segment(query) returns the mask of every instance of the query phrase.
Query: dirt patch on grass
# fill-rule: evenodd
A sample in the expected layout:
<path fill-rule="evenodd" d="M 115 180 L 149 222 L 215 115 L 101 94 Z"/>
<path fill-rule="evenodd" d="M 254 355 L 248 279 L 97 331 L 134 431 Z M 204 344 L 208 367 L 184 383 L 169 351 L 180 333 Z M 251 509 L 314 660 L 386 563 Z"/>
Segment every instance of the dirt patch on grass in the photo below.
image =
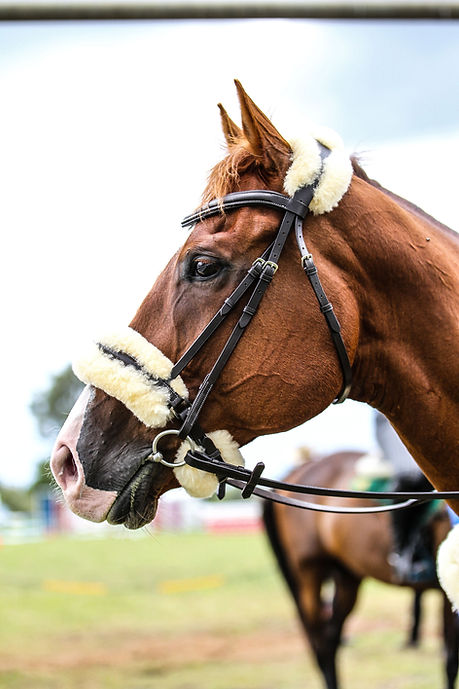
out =
<path fill-rule="evenodd" d="M 0 671 L 11 671 L 19 668 L 23 671 L 48 671 L 70 669 L 81 667 L 116 667 L 145 662 L 152 663 L 166 670 L 199 662 L 258 662 L 295 658 L 306 652 L 305 642 L 300 633 L 294 629 L 281 629 L 229 635 L 220 633 L 201 632 L 194 634 L 182 634 L 174 637 L 162 638 L 141 635 L 127 638 L 109 633 L 96 639 L 81 638 L 63 638 L 45 654 L 33 657 L 28 656 L 14 657 L 0 653 Z"/>
<path fill-rule="evenodd" d="M 52 642 L 46 651 L 29 649 L 25 652 L 7 653 L 0 651 L 0 672 L 19 670 L 26 672 L 48 672 L 85 667 L 120 667 L 148 663 L 163 672 L 196 663 L 217 662 L 249 662 L 258 663 L 298 659 L 309 652 L 308 645 L 299 625 L 292 620 L 291 624 L 282 623 L 267 629 L 240 631 L 207 630 L 160 636 L 143 632 L 136 634 L 131 631 L 108 630 L 102 634 L 80 633 L 60 637 Z M 351 617 L 344 636 L 348 641 L 365 634 L 381 633 L 385 629 L 393 629 L 392 621 L 379 618 L 369 619 L 356 615 Z M 436 636 L 431 628 L 426 636 Z"/>

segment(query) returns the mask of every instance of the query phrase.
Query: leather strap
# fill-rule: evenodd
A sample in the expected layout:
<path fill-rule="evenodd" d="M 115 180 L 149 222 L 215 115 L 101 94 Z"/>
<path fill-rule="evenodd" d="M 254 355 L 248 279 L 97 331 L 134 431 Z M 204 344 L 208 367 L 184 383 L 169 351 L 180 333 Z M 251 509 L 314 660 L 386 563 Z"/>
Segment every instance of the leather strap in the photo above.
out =
<path fill-rule="evenodd" d="M 260 497 L 286 505 L 317 511 L 350 514 L 355 513 L 359 514 L 399 510 L 429 501 L 440 499 L 459 499 L 459 491 L 398 492 L 394 491 L 362 491 L 326 488 L 322 487 L 290 483 L 262 477 L 264 466 L 260 461 L 253 470 L 228 464 L 220 459 L 211 459 L 204 453 L 197 451 L 190 451 L 185 458 L 187 464 L 201 470 L 216 474 L 221 483 L 233 486 L 242 491 L 242 497 L 246 498 L 254 494 Z M 355 499 L 379 501 L 384 500 L 392 500 L 399 501 L 392 504 L 367 507 L 346 507 L 338 505 L 323 505 L 293 498 L 279 494 L 279 490 L 302 494 L 345 499 Z M 260 486 L 271 489 L 264 491 Z"/>
<path fill-rule="evenodd" d="M 193 402 L 179 434 L 182 439 L 192 435 L 192 430 L 206 400 L 222 371 L 256 312 L 263 297 L 277 269 L 277 264 L 288 237 L 299 213 L 303 216 L 307 213 L 309 204 L 313 196 L 314 190 L 310 185 L 297 191 L 292 200 L 274 192 L 255 191 L 241 192 L 223 197 L 219 206 L 216 202 L 212 202 L 212 214 L 227 210 L 229 205 L 233 209 L 235 204 L 246 205 L 245 200 L 250 199 L 266 206 L 266 199 L 270 200 L 274 194 L 276 199 L 281 198 L 284 202 L 284 216 L 269 254 L 268 259 L 263 266 L 254 290 L 237 323 L 209 374 L 204 379 Z M 182 358 L 188 361 L 192 359 L 188 350 Z M 199 212 L 185 219 L 186 224 L 190 223 L 190 217 L 199 216 Z"/>
<path fill-rule="evenodd" d="M 208 396 L 226 364 L 257 310 L 263 296 L 275 273 L 275 270 L 271 263 L 266 262 L 261 273 L 256 286 L 249 301 L 243 310 L 242 314 L 210 372 L 204 379 L 192 404 L 187 417 L 180 430 L 179 436 L 182 438 L 192 435 L 192 430 L 195 423 Z"/>
<path fill-rule="evenodd" d="M 240 208 L 245 206 L 258 205 L 270 207 L 285 211 L 291 198 L 278 192 L 263 190 L 255 190 L 253 191 L 247 191 L 230 193 L 221 199 L 212 200 L 205 206 L 190 214 L 183 219 L 181 223 L 182 227 L 187 227 L 195 224 L 210 217 Z"/>
<path fill-rule="evenodd" d="M 265 490 L 257 487 L 253 490 L 253 494 L 266 500 L 297 508 L 320 512 L 346 514 L 364 514 L 394 511 L 421 504 L 425 500 L 420 500 L 412 499 L 390 505 L 382 505 L 367 507 L 351 507 L 326 505 L 298 499 L 283 495 L 271 490 Z M 243 492 L 244 483 L 233 479 L 228 479 L 227 484 L 239 489 Z M 373 499 L 378 499 L 376 492 Z"/>
<path fill-rule="evenodd" d="M 272 244 L 265 251 L 260 258 L 256 259 L 248 271 L 246 276 L 228 298 L 224 301 L 223 305 L 200 334 L 176 363 L 173 367 L 171 373 L 171 378 L 177 377 L 187 365 L 204 345 L 248 290 L 260 276 L 265 262 L 270 254 Z"/>
<path fill-rule="evenodd" d="M 342 389 L 333 403 L 336 404 L 344 402 L 349 395 L 352 383 L 352 371 L 346 348 L 342 337 L 340 324 L 326 295 L 319 278 L 317 269 L 314 263 L 313 258 L 306 246 L 304 239 L 301 220 L 297 219 L 295 226 L 295 233 L 298 246 L 300 251 L 302 266 L 316 296 L 320 309 L 324 316 L 336 349 L 342 372 L 343 378 Z"/>

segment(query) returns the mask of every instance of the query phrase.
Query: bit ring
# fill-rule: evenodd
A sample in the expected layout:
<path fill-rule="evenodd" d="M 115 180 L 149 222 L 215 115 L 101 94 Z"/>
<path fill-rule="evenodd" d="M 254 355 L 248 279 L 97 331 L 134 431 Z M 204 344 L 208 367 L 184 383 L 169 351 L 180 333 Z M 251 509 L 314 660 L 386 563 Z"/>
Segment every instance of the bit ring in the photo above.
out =
<path fill-rule="evenodd" d="M 184 460 L 176 462 L 169 462 L 165 460 L 163 454 L 158 449 L 158 442 L 164 437 L 170 435 L 179 435 L 180 431 L 176 429 L 169 429 L 158 434 L 153 441 L 151 454 L 146 459 L 163 465 L 170 468 L 175 468 L 186 465 L 186 461 Z M 190 443 L 192 449 L 196 449 L 197 447 L 195 442 L 191 438 L 187 436 L 186 440 Z"/>

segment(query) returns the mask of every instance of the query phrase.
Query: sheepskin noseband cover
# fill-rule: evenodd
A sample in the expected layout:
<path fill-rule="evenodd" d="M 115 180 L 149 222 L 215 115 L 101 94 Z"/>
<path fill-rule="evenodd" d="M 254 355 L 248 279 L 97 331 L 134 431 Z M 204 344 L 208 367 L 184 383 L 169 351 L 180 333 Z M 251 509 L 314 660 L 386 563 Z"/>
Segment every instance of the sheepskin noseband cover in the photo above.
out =
<path fill-rule="evenodd" d="M 152 428 L 163 428 L 170 419 L 172 414 L 169 405 L 170 394 L 168 385 L 184 398 L 188 398 L 187 388 L 180 377 L 171 380 L 170 376 L 173 364 L 161 351 L 145 339 L 141 334 L 130 328 L 124 330 L 107 334 L 91 344 L 88 348 L 73 364 L 74 373 L 82 382 L 93 385 L 119 400 L 145 425 Z"/>
<path fill-rule="evenodd" d="M 185 464 L 174 469 L 175 476 L 178 481 L 192 497 L 210 497 L 217 491 L 219 483 L 216 475 Z M 244 466 L 244 460 L 239 450 L 239 446 L 228 431 L 224 430 L 212 431 L 208 435 L 220 452 L 225 462 L 239 466 Z M 189 441 L 185 440 L 178 449 L 176 457 L 177 461 L 182 461 L 187 453 L 191 448 Z"/>
<path fill-rule="evenodd" d="M 139 333 L 129 327 L 122 331 L 109 333 L 91 344 L 87 349 L 73 364 L 74 373 L 82 382 L 95 386 L 121 402 L 145 425 L 152 428 L 163 428 L 173 415 L 169 407 L 170 393 L 169 386 L 183 398 L 188 399 L 188 390 L 180 377 L 170 378 L 173 364 L 161 351 L 149 342 Z M 194 497 L 209 497 L 218 489 L 218 480 L 215 475 L 186 465 L 174 468 L 174 474 L 181 485 Z M 224 460 L 229 463 L 241 465 L 245 464 L 237 444 L 226 430 L 219 430 L 208 434 L 220 451 Z M 183 441 L 176 454 L 177 461 L 182 461 L 191 446 L 188 441 Z"/>

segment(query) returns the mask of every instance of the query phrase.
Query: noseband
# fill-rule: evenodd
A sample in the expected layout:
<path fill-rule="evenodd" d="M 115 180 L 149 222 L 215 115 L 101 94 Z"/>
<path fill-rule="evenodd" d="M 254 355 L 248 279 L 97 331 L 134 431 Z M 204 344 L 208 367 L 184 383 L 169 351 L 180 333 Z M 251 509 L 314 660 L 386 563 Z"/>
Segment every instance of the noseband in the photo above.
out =
<path fill-rule="evenodd" d="M 312 256 L 306 246 L 303 234 L 303 222 L 309 211 L 309 207 L 320 178 L 320 173 L 315 182 L 298 189 L 292 197 L 268 190 L 255 190 L 232 193 L 210 203 L 184 218 L 181 227 L 189 227 L 208 218 L 250 206 L 274 208 L 285 213 L 273 243 L 253 263 L 246 275 L 201 333 L 172 368 L 170 378 L 174 379 L 182 372 L 244 296 L 252 288 L 250 295 L 238 321 L 212 368 L 203 381 L 193 402 L 188 402 L 172 390 L 170 400 L 171 409 L 181 424 L 180 429 L 165 431 L 156 437 L 150 459 L 170 467 L 186 464 L 199 470 L 215 474 L 219 480 L 218 498 L 223 499 L 227 484 L 240 489 L 243 499 L 255 494 L 265 499 L 312 511 L 347 513 L 371 513 L 396 510 L 438 498 L 458 498 L 459 492 L 394 492 L 350 491 L 301 485 L 272 480 L 262 477 L 265 465 L 260 461 L 252 471 L 223 462 L 220 452 L 198 424 L 198 418 L 204 404 L 221 373 L 255 314 L 279 266 L 279 261 L 287 239 L 293 227 L 300 254 L 301 264 L 313 290 L 333 341 L 342 372 L 342 385 L 334 403 L 342 403 L 348 397 L 352 383 L 352 370 L 342 336 L 339 322 L 321 284 Z M 374 500 L 396 500 L 394 504 L 369 507 L 347 507 L 318 504 L 281 495 L 277 490 L 320 496 Z M 194 446 L 180 463 L 166 461 L 157 446 L 159 439 L 168 434 L 178 435 L 182 439 L 190 439 Z M 319 143 L 322 164 L 331 151 Z"/>

